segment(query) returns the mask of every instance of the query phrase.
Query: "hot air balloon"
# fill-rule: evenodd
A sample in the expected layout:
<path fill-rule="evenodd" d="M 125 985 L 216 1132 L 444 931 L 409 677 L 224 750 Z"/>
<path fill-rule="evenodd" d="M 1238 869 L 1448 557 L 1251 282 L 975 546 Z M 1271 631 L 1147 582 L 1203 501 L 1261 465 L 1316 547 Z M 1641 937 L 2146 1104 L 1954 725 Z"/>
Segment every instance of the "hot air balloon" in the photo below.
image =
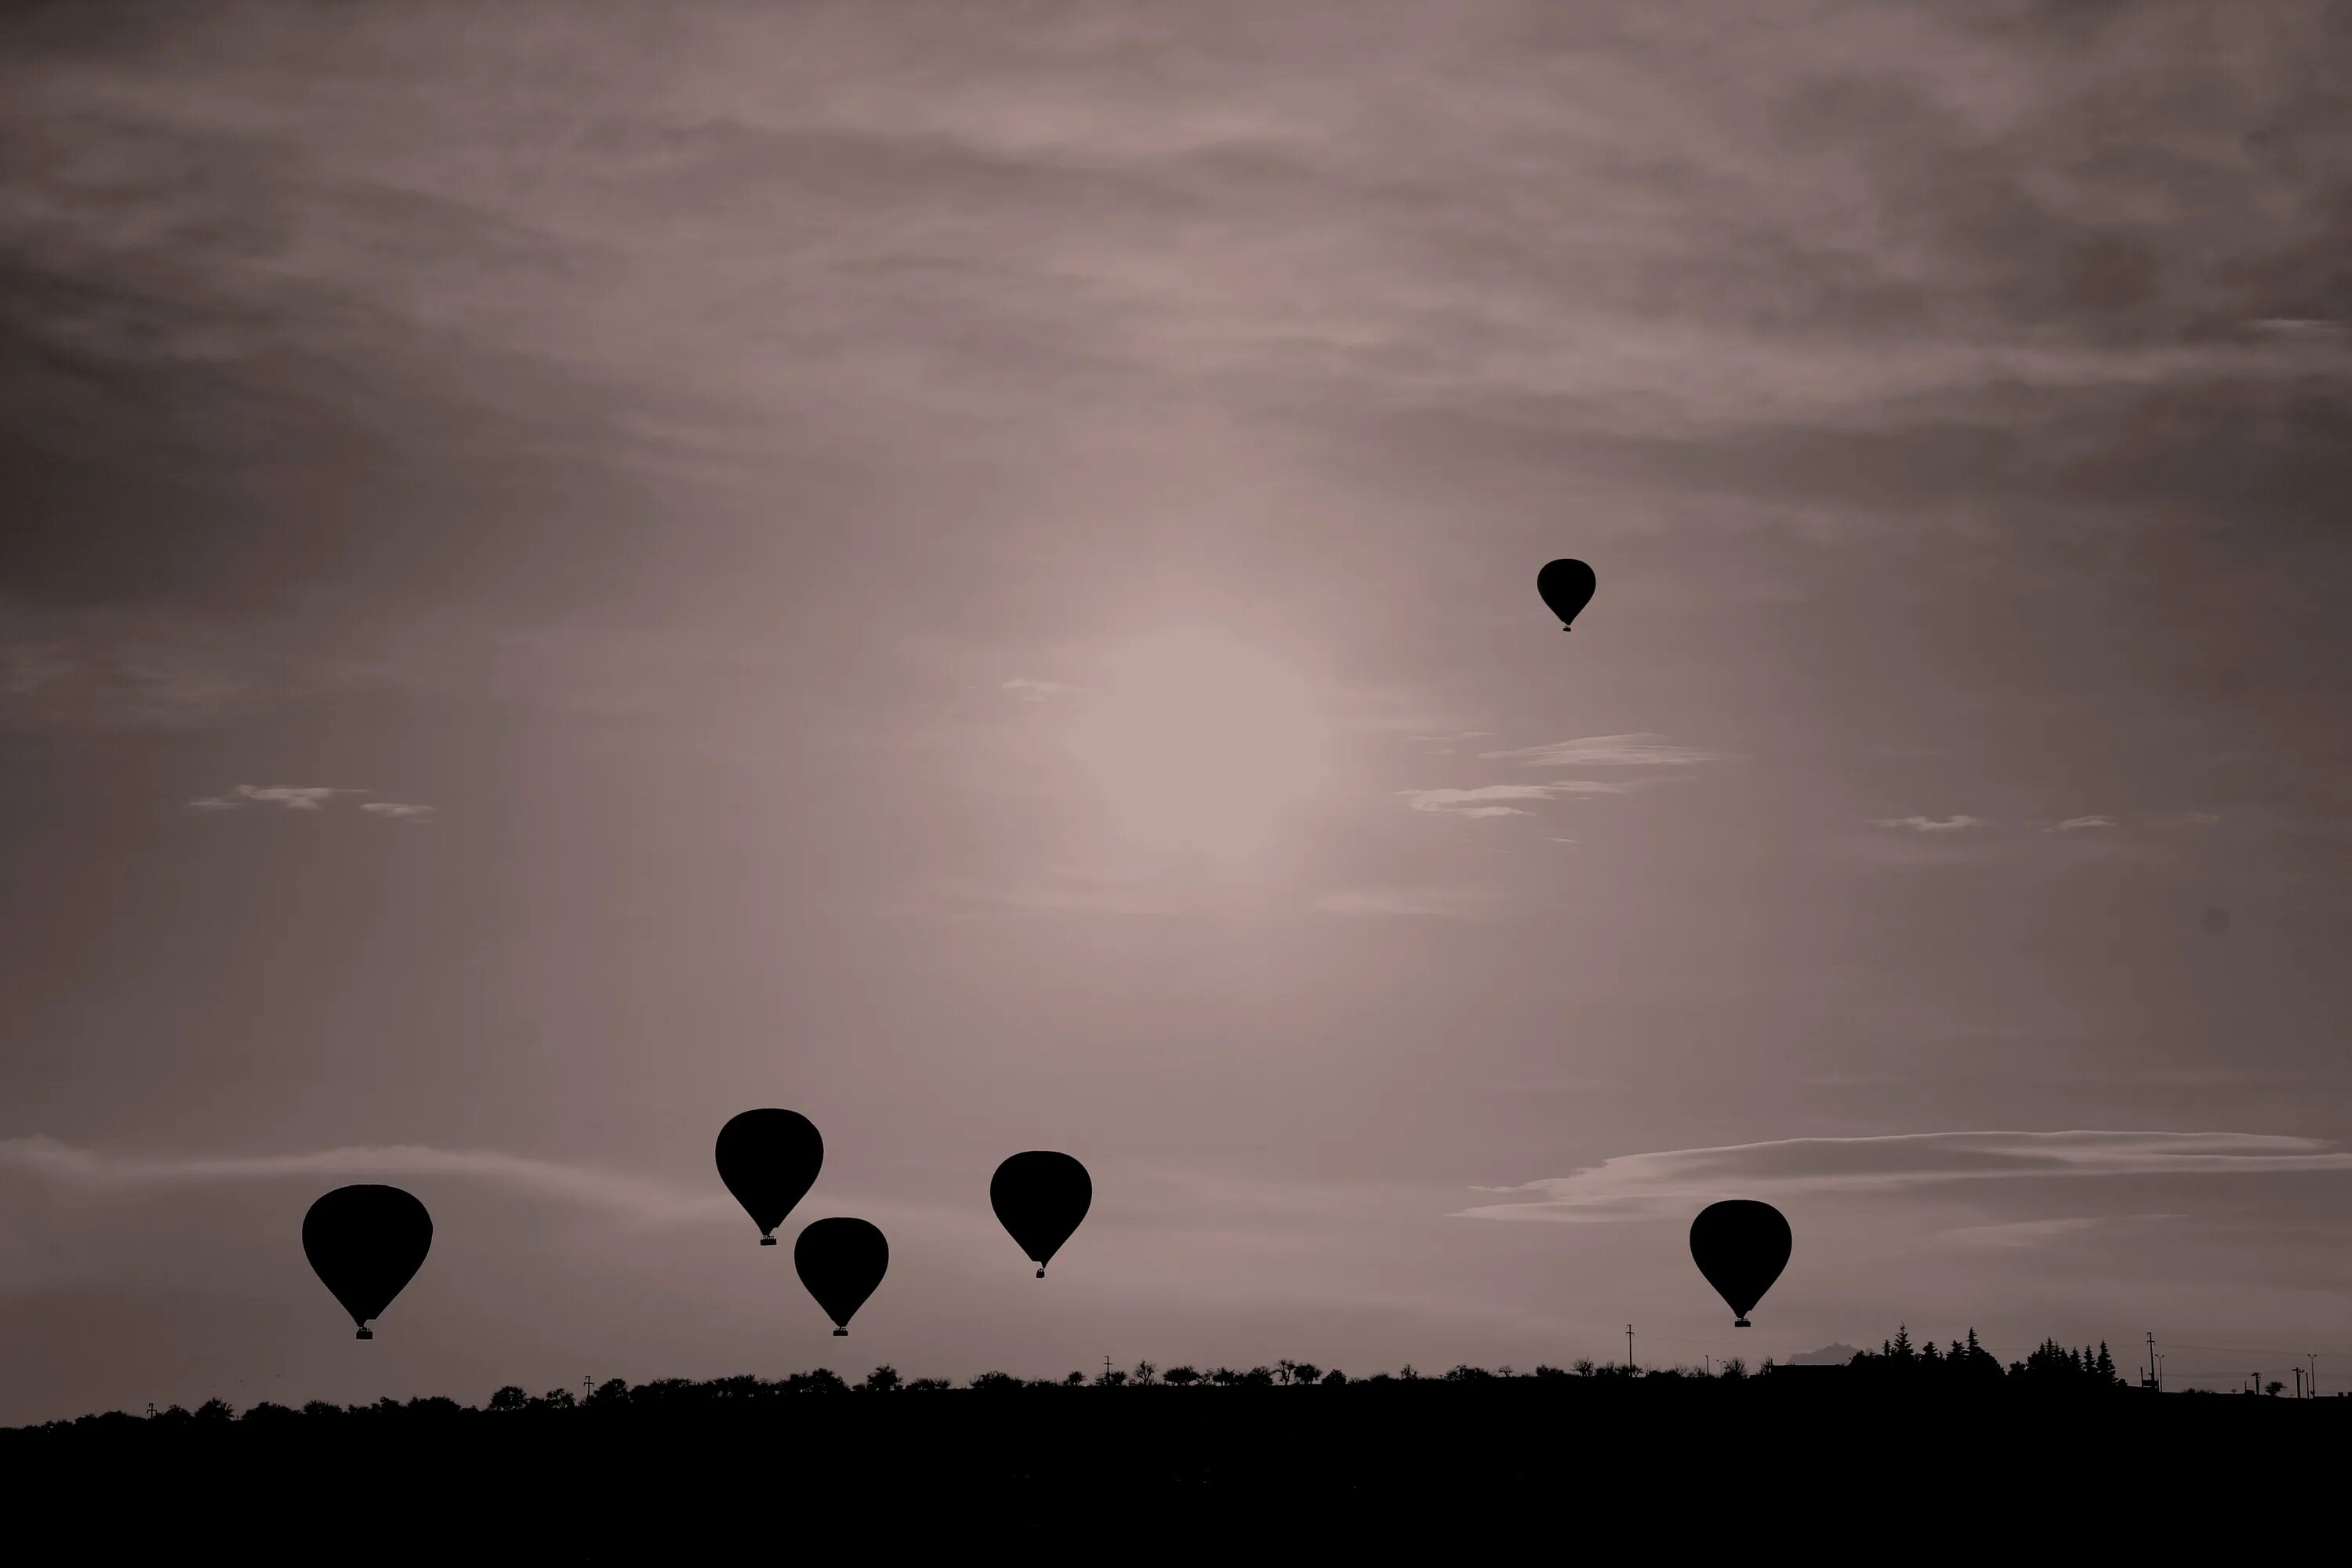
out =
<path fill-rule="evenodd" d="M 434 1226 L 425 1207 L 409 1193 L 388 1185 L 364 1184 L 341 1187 L 320 1197 L 306 1213 L 301 1230 L 302 1247 L 313 1269 L 356 1323 L 358 1340 L 373 1339 L 369 1321 L 380 1316 L 419 1269 L 429 1249 Z"/>
<path fill-rule="evenodd" d="M 1693 1258 L 1706 1279 L 1735 1311 L 1737 1327 L 1750 1327 L 1748 1314 L 1780 1275 L 1791 1254 L 1792 1236 L 1787 1220 L 1775 1207 L 1762 1202 L 1743 1199 L 1717 1202 L 1706 1207 L 1696 1217 L 1689 1235 Z"/>
<path fill-rule="evenodd" d="M 1547 563 L 1538 573 L 1538 590 L 1546 604 L 1562 622 L 1564 630 L 1570 629 L 1575 618 L 1593 597 L 1597 580 L 1593 569 L 1580 559 L 1559 559 Z"/>
<path fill-rule="evenodd" d="M 997 1217 L 1029 1258 L 1037 1263 L 1037 1278 L 1045 1278 L 1045 1265 L 1074 1232 L 1091 1206 L 1092 1184 L 1086 1168 L 1075 1158 L 1057 1152 L 1032 1151 L 1012 1155 L 999 1166 L 991 1182 L 990 1197 Z"/>
<path fill-rule="evenodd" d="M 762 1246 L 777 1245 L 772 1233 L 814 1184 L 823 1163 L 823 1142 L 815 1127 L 802 1115 L 787 1110 L 766 1108 L 741 1111 L 722 1126 L 716 1145 L 717 1166 L 723 1182 L 761 1229 Z"/>
<path fill-rule="evenodd" d="M 869 1222 L 858 1218 L 831 1217 L 813 1222 L 798 1236 L 793 1259 L 802 1282 L 835 1324 L 835 1336 L 846 1337 L 848 1321 L 877 1288 L 887 1268 L 888 1247 L 883 1233 Z"/>

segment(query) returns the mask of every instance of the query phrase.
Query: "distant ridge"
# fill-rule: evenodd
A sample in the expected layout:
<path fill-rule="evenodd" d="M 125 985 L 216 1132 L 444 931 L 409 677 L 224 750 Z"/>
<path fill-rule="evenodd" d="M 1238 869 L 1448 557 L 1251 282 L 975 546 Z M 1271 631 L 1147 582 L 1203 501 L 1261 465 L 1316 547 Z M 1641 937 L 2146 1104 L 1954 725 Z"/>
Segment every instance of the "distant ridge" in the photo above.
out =
<path fill-rule="evenodd" d="M 1829 1345 L 1811 1352 L 1792 1355 L 1787 1358 L 1786 1365 L 1845 1365 L 1860 1352 L 1855 1348 L 1836 1342 Z"/>

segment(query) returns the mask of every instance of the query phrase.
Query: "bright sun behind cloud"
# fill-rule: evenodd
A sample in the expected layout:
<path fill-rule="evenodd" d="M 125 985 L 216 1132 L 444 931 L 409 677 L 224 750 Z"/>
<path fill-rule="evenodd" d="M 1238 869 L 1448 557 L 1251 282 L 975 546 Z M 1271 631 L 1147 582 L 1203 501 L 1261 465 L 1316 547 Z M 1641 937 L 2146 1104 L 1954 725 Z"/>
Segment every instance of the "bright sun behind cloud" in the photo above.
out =
<path fill-rule="evenodd" d="M 1319 788 L 1326 766 L 1324 729 L 1310 683 L 1277 660 L 1218 633 L 1192 630 L 1161 633 L 1124 647 L 1108 661 L 1108 680 L 1076 720 L 1070 742 L 1076 757 L 1094 780 L 1122 834 L 1148 849 L 1199 853 L 1227 863 L 1249 860 L 1265 847 L 1285 813 Z"/>

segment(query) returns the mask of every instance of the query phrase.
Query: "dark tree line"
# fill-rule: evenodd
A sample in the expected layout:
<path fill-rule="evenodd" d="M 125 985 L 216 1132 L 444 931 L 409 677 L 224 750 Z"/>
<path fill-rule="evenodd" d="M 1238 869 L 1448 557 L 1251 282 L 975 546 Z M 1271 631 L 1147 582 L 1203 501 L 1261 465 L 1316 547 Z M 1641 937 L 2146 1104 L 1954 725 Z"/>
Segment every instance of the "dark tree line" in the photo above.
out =
<path fill-rule="evenodd" d="M 633 1385 L 618 1378 L 532 1394 L 517 1384 L 499 1387 L 478 1410 L 439 1395 L 347 1406 L 314 1400 L 297 1409 L 266 1401 L 242 1413 L 217 1397 L 191 1411 L 176 1405 L 139 1417 L 118 1412 L 47 1424 L 41 1431 L 136 1424 L 206 1426 L 238 1420 L 254 1423 L 510 1418 L 627 1410 L 649 1412 L 736 1409 L 809 1394 L 861 1395 L 944 1393 L 957 1389 L 951 1379 L 908 1378 L 884 1364 L 854 1384 L 824 1367 L 776 1378 L 742 1374 L 706 1381 L 670 1378 Z M 1311 1362 L 1285 1359 L 1244 1369 L 1139 1363 L 1131 1368 L 1034 1380 L 992 1370 L 970 1380 L 969 1393 L 1090 1389 L 1192 1390 L 1528 1384 L 1733 1384 L 1769 1379 L 1778 1369 L 1769 1359 L 1756 1370 L 1736 1357 L 1706 1367 L 1637 1367 L 1580 1359 L 1565 1369 L 1547 1364 L 1528 1372 L 1461 1364 L 1441 1373 L 1425 1373 L 1410 1365 L 1358 1378 Z M 1860 1352 L 1839 1373 L 1838 1383 L 1916 1391 L 1969 1388 L 2098 1392 L 2129 1388 L 2105 1344 L 2069 1348 L 2048 1339 L 2021 1360 L 2004 1363 L 1981 1345 L 1974 1330 L 1940 1350 L 1931 1340 L 1915 1343 L 1905 1325 L 1875 1352 Z"/>

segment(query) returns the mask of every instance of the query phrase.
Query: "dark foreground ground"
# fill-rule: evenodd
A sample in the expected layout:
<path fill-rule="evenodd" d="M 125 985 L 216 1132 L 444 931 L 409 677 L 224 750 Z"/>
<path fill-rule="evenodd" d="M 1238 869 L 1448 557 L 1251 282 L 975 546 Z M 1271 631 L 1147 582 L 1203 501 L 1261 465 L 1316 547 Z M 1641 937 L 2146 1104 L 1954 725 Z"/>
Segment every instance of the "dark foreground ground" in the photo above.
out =
<path fill-rule="evenodd" d="M 1047 1561 L 1315 1553 L 1476 1561 L 1600 1553 L 1856 1559 L 2073 1553 L 2330 1551 L 2344 1535 L 2339 1489 L 2352 1449 L 2352 1401 L 2116 1394 L 2093 1399 L 1912 1397 L 1775 1387 L 1761 1380 L 1675 1389 L 1577 1383 L 1192 1390 L 845 1393 L 696 1406 L 504 1412 L 394 1410 L 263 1420 L 101 1422 L 0 1433 L 9 1542 L 113 1555 L 159 1548 L 259 1559 L 656 1561 L 707 1548 L 795 1553 L 1017 1552 Z"/>

